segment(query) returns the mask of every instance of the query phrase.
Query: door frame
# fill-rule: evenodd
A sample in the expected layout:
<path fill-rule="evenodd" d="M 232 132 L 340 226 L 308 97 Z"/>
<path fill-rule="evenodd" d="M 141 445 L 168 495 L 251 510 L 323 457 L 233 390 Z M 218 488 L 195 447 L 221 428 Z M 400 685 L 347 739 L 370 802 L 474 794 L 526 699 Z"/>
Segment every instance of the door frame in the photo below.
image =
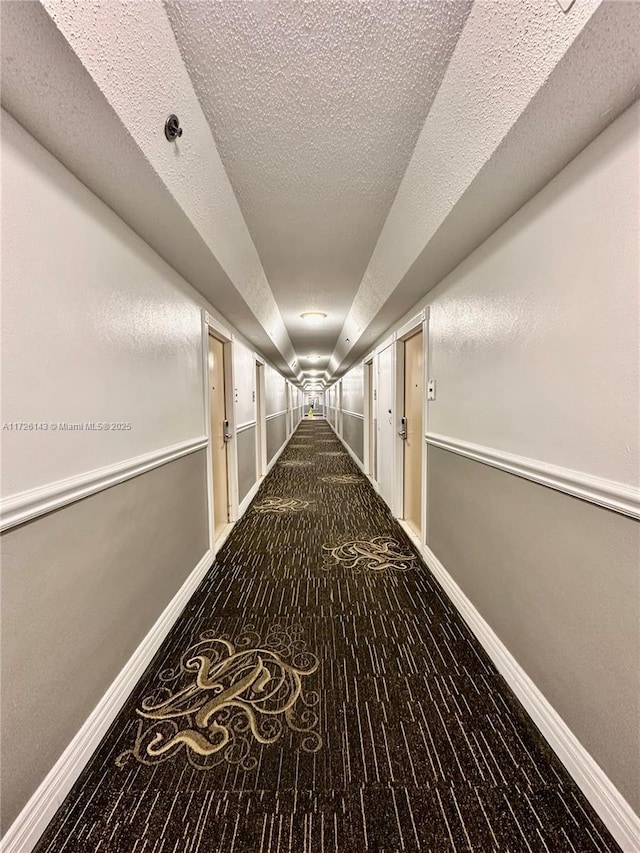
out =
<path fill-rule="evenodd" d="M 376 489 L 386 502 L 381 490 L 379 478 L 382 467 L 380 463 L 381 443 L 378 433 L 380 429 L 380 355 L 389 348 L 391 355 L 391 375 L 392 391 L 391 395 L 392 407 L 391 413 L 397 440 L 396 420 L 398 408 L 397 403 L 397 348 L 395 344 L 396 334 L 392 333 L 375 350 L 374 361 L 375 371 L 374 384 L 376 400 L 375 408 L 376 416 Z M 398 464 L 397 460 L 398 452 L 397 441 L 394 441 L 391 477 L 391 501 L 388 505 L 393 517 L 398 517 L 397 508 L 397 489 L 396 484 L 398 477 Z"/>
<path fill-rule="evenodd" d="M 427 390 L 429 374 L 429 356 L 428 333 L 429 310 L 427 306 L 403 325 L 395 334 L 396 363 L 395 380 L 395 399 L 397 407 L 397 419 L 395 458 L 396 473 L 395 482 L 395 504 L 394 515 L 400 519 L 404 520 L 404 440 L 399 436 L 401 411 L 404 415 L 404 370 L 405 366 L 404 341 L 421 331 L 423 336 L 423 350 L 422 354 L 423 374 L 422 403 L 423 434 L 422 439 L 423 444 L 421 482 L 421 531 L 420 544 L 426 544 L 428 491 L 427 486 L 427 447 L 425 435 L 428 431 L 427 420 L 428 415 Z M 415 533 L 410 531 L 415 538 Z"/>
<path fill-rule="evenodd" d="M 266 361 L 256 353 L 254 353 L 255 388 L 256 437 L 256 472 L 258 481 L 266 475 L 267 463 L 266 418 L 265 395 L 266 397 L 265 372 L 264 372 Z"/>
<path fill-rule="evenodd" d="M 238 502 L 237 457 L 235 402 L 233 359 L 233 333 L 203 308 L 202 315 L 202 356 L 203 372 L 205 433 L 207 437 L 206 455 L 207 465 L 207 487 L 209 546 L 215 555 L 216 550 L 213 481 L 213 460 L 210 405 L 209 370 L 208 358 L 209 350 L 208 338 L 210 334 L 223 344 L 225 387 L 225 408 L 232 438 L 227 444 L 228 515 L 230 524 L 234 523 L 239 517 Z M 224 533 L 219 537 L 218 549 L 226 537 Z"/>
<path fill-rule="evenodd" d="M 375 480 L 375 464 L 373 464 L 375 448 L 371 447 L 371 435 L 375 433 L 377 425 L 377 397 L 375 353 L 369 353 L 363 360 L 363 387 L 364 391 L 363 400 L 364 422 L 363 451 L 364 460 L 363 465 L 365 473 L 371 482 L 377 487 Z"/>

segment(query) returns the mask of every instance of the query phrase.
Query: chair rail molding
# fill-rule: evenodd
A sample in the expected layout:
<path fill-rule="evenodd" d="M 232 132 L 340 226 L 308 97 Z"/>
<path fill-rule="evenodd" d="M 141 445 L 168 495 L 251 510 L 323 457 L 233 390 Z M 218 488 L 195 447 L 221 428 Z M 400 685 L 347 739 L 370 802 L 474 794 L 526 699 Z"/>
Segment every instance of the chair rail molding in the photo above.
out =
<path fill-rule="evenodd" d="M 640 488 L 594 476 L 571 469 L 516 455 L 448 436 L 428 432 L 424 435 L 426 443 L 430 446 L 448 451 L 518 476 L 635 519 L 640 519 Z"/>
<path fill-rule="evenodd" d="M 273 413 L 265 415 L 265 420 L 268 421 L 277 417 L 280 417 L 287 414 L 289 410 L 285 409 L 278 412 Z"/>
<path fill-rule="evenodd" d="M 206 448 L 208 440 L 205 435 L 194 438 L 107 466 L 4 498 L 0 504 L 0 531 L 4 531 L 37 517 L 106 489 L 192 453 Z"/>

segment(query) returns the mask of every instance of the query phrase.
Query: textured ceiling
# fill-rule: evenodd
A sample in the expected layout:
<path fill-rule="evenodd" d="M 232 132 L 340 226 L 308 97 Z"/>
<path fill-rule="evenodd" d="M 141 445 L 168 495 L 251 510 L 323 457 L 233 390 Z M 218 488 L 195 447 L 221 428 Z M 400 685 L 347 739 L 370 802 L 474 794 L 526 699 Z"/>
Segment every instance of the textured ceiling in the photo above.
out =
<path fill-rule="evenodd" d="M 2 106 L 129 224 L 283 372 L 301 379 L 307 353 L 318 352 L 325 356 L 313 366 L 329 379 L 344 372 L 394 322 L 548 181 L 640 93 L 640 4 L 578 0 L 566 14 L 554 0 L 477 0 L 473 5 L 447 0 L 375 2 L 240 2 L 178 2 L 116 0 L 15 2 L 2 2 Z M 185 132 L 179 143 L 167 144 L 162 129 L 167 113 L 178 112 Z M 299 313 L 316 308 L 330 315 L 316 331 L 303 326 Z"/>
<path fill-rule="evenodd" d="M 248 2 L 204 3 L 179 0 L 165 4 L 181 54 L 208 121 L 293 344 L 301 355 L 308 348 L 332 351 L 467 16 L 471 0 L 422 2 L 387 0 L 365 3 L 325 2 Z M 321 329 L 309 331 L 298 315 L 308 309 L 321 309 L 329 315 Z"/>

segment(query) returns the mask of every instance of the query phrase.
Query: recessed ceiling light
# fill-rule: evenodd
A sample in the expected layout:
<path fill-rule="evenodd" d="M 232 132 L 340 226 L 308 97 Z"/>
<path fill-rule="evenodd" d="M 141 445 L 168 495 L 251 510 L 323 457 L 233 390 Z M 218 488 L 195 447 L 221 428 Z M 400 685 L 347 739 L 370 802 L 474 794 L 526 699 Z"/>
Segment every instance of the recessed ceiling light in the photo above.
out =
<path fill-rule="evenodd" d="M 320 356 L 318 355 L 308 355 L 306 358 L 307 360 L 312 362 L 316 362 L 320 360 Z"/>
<path fill-rule="evenodd" d="M 317 325 L 323 321 L 327 317 L 326 313 L 312 311 L 314 312 L 307 312 L 300 314 L 301 318 L 311 325 Z"/>

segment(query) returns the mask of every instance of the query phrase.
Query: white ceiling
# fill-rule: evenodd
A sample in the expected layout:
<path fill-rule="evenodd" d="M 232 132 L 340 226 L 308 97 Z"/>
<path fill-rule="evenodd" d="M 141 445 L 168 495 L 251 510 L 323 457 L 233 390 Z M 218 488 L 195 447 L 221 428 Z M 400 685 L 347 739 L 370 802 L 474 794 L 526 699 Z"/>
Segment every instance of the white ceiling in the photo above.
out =
<path fill-rule="evenodd" d="M 181 0 L 164 4 L 183 58 L 295 348 L 320 348 L 331 351 L 340 331 L 468 13 L 471 0 L 425 2 L 386 0 L 365 3 L 329 2 L 242 2 L 198 3 Z M 311 334 L 299 315 L 309 309 L 323 310 L 328 316 L 321 331 Z"/>
<path fill-rule="evenodd" d="M 129 224 L 280 369 L 301 379 L 307 353 L 324 355 L 313 367 L 338 376 L 389 327 L 640 94 L 640 4 L 578 0 L 566 14 L 555 0 L 455 0 L 377 0 L 373 2 L 273 0 L 269 2 L 133 2 L 126 0 L 74 3 L 64 0 L 2 2 L 2 105 Z M 162 129 L 168 113 L 178 112 L 185 132 L 179 143 L 167 144 Z M 304 326 L 298 314 L 316 308 L 329 316 L 317 330 Z"/>

